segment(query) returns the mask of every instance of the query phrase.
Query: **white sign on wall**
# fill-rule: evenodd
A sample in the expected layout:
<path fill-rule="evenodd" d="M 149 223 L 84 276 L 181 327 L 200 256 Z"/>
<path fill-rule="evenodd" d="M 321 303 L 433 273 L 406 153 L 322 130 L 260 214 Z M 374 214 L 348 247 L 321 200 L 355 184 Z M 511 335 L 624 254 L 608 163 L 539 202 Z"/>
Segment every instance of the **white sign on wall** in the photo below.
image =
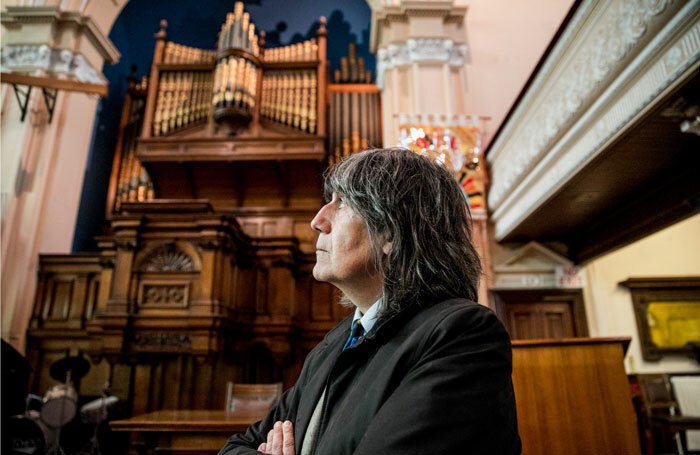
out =
<path fill-rule="evenodd" d="M 583 270 L 575 266 L 557 266 L 555 269 L 555 286 L 559 288 L 581 288 L 585 286 L 585 279 Z"/>

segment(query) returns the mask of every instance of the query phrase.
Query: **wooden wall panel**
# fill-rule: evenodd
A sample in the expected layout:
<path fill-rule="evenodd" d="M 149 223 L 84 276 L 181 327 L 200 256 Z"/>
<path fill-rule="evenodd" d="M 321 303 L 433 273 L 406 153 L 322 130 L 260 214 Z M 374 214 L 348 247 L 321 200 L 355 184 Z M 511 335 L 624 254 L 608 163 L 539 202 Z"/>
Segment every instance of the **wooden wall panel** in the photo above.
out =
<path fill-rule="evenodd" d="M 513 341 L 513 380 L 516 398 L 519 430 L 523 444 L 523 455 L 576 454 L 623 454 L 636 455 L 640 453 L 635 417 L 628 383 L 623 364 L 624 352 L 630 339 L 583 339 L 554 340 Z"/>

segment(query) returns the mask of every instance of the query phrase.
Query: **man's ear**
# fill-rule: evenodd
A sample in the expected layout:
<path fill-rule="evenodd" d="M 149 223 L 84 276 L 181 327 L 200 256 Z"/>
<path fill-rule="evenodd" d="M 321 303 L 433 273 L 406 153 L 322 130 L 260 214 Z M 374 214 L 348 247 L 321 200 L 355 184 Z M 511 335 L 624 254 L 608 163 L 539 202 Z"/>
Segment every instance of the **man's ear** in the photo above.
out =
<path fill-rule="evenodd" d="M 389 255 L 392 249 L 392 242 L 387 242 L 383 245 L 382 250 L 385 255 Z"/>

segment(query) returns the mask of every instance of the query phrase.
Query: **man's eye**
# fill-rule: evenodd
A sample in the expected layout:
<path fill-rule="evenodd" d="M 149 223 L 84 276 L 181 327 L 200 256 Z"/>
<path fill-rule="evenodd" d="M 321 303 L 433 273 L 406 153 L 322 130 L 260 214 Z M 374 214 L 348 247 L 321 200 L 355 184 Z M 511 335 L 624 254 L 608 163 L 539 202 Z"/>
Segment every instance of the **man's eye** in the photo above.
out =
<path fill-rule="evenodd" d="M 343 207 L 345 206 L 345 202 L 343 198 L 342 197 L 338 197 L 337 202 L 338 200 L 338 207 Z"/>

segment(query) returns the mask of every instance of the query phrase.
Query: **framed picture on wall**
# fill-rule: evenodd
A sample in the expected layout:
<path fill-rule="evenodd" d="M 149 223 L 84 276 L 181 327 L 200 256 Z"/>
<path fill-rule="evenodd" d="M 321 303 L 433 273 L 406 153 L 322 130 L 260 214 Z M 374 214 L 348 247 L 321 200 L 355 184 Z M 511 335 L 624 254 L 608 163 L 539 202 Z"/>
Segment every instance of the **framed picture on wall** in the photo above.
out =
<path fill-rule="evenodd" d="M 697 359 L 700 351 L 700 277 L 663 277 L 661 278 L 630 278 L 618 284 L 630 290 L 639 334 L 643 358 L 648 361 L 660 360 L 666 354 L 687 354 Z"/>

